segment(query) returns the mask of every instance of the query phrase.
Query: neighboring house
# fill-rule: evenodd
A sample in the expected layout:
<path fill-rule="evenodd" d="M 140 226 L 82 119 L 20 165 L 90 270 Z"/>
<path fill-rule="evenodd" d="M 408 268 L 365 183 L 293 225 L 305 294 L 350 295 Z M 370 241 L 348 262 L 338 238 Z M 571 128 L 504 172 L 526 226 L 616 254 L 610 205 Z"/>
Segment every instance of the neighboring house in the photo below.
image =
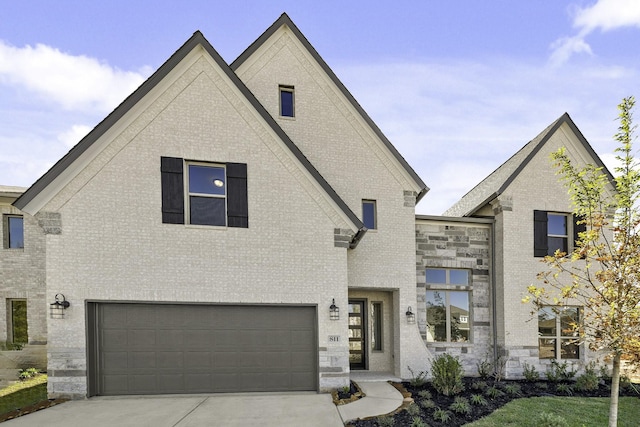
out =
<path fill-rule="evenodd" d="M 46 370 L 47 317 L 45 291 L 45 235 L 41 226 L 47 221 L 42 217 L 34 217 L 19 210 L 11 204 L 27 189 L 20 187 L 0 186 L 0 211 L 2 223 L 0 227 L 0 239 L 2 243 L 0 250 L 0 293 L 4 307 L 0 312 L 0 371 L 5 370 L 13 374 L 25 364 Z M 15 349 L 24 349 L 18 353 Z"/>
<path fill-rule="evenodd" d="M 415 216 L 415 205 L 429 189 L 377 127 L 293 23 L 284 14 L 229 66 L 198 31 L 166 63 L 18 199 L 1 199 L 4 218 L 24 218 L 24 249 L 2 249 L 16 259 L 17 275 L 31 270 L 37 278 L 2 281 L 8 304 L 26 300 L 29 343 L 47 343 L 49 396 L 79 398 L 96 395 L 308 390 L 325 391 L 348 385 L 350 371 L 361 370 L 405 378 L 427 369 L 433 356 L 443 352 L 459 355 L 468 374 L 475 374 L 477 361 L 496 358 L 499 346 L 509 358 L 508 375 L 521 375 L 521 362 L 538 363 L 538 331 L 520 298 L 542 266 L 534 256 L 534 209 L 537 223 L 566 223 L 567 232 L 535 239 L 571 245 L 572 223 L 567 195 L 551 168 L 547 154 L 564 144 L 578 160 L 600 162 L 567 115 L 561 118 L 467 195 L 444 216 Z M 573 349 L 545 317 L 540 354 L 558 354 L 568 358 Z M 38 262 L 30 264 L 28 252 L 33 251 Z"/>

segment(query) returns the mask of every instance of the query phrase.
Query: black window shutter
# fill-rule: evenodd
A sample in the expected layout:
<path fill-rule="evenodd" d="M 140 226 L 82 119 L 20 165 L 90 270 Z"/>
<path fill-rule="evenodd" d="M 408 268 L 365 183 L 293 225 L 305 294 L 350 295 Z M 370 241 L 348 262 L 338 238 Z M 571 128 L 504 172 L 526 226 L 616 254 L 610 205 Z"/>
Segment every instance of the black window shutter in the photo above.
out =
<path fill-rule="evenodd" d="M 534 210 L 534 257 L 542 257 L 546 256 L 548 251 L 547 232 L 547 212 L 545 211 Z"/>
<path fill-rule="evenodd" d="M 233 227 L 248 228 L 248 205 L 247 182 L 247 165 L 242 163 L 226 163 L 227 183 L 227 211 L 228 219 L 227 223 L 228 227 Z"/>
<path fill-rule="evenodd" d="M 584 221 L 585 217 L 581 215 L 575 215 L 574 213 L 573 218 L 573 229 L 574 245 L 574 249 L 577 248 L 577 243 L 579 239 L 579 233 L 584 232 L 585 232 L 587 228 L 585 222 L 579 223 L 578 222 Z"/>
<path fill-rule="evenodd" d="M 184 193 L 183 170 L 183 161 L 181 158 L 161 157 L 161 175 L 162 197 L 162 223 L 184 224 Z"/>

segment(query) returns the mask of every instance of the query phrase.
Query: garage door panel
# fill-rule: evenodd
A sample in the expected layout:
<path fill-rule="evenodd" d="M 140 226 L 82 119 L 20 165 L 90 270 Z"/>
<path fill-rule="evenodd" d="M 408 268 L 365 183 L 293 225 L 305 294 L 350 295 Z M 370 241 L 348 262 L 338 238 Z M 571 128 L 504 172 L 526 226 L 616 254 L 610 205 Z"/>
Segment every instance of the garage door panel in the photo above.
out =
<path fill-rule="evenodd" d="M 318 375 L 317 356 L 316 307 L 134 304 L 97 304 L 97 357 L 93 364 L 97 370 L 97 395 L 263 391 L 316 390 Z"/>
<path fill-rule="evenodd" d="M 127 344 L 128 348 L 143 349 L 156 346 L 156 335 L 155 330 L 141 329 L 131 329 L 127 331 Z"/>

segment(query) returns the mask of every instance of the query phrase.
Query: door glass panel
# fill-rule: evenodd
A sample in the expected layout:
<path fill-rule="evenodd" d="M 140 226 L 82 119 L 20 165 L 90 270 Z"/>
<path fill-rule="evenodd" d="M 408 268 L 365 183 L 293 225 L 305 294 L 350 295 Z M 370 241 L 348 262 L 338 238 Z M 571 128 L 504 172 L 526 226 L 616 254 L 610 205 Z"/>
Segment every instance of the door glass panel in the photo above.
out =
<path fill-rule="evenodd" d="M 361 313 L 361 308 L 360 304 L 349 304 L 349 313 Z"/>
<path fill-rule="evenodd" d="M 349 325 L 354 326 L 360 326 L 362 321 L 361 317 L 349 317 Z"/>
<path fill-rule="evenodd" d="M 349 338 L 361 338 L 362 336 L 362 331 L 359 329 L 349 329 Z"/>

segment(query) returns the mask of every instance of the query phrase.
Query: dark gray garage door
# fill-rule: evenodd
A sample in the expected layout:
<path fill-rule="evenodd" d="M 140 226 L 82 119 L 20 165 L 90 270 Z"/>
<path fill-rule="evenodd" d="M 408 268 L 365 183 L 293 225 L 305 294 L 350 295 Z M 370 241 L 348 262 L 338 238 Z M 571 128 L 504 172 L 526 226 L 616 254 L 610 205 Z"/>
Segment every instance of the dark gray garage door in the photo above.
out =
<path fill-rule="evenodd" d="M 90 351 L 90 395 L 156 394 L 263 391 L 317 390 L 317 365 L 316 308 L 306 306 L 249 306 L 89 303 Z"/>

